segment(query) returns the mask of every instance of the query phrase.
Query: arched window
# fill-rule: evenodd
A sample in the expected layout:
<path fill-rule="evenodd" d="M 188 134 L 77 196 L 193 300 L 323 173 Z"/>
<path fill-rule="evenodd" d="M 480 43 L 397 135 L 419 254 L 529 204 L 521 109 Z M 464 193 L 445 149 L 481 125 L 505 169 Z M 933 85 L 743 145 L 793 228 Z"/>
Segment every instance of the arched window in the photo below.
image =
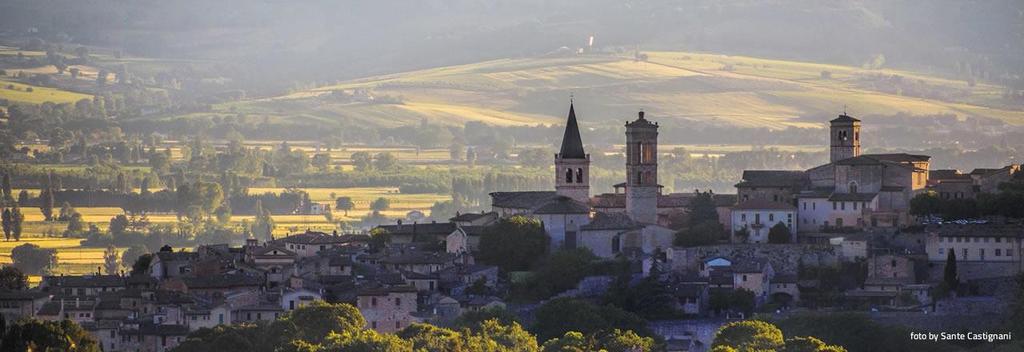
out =
<path fill-rule="evenodd" d="M 572 183 L 573 177 L 573 172 L 571 168 L 567 168 L 565 172 L 565 182 L 568 183 Z"/>
<path fill-rule="evenodd" d="M 853 181 L 852 180 L 849 184 L 849 193 L 857 193 L 857 183 Z"/>
<path fill-rule="evenodd" d="M 621 247 L 621 241 L 620 236 L 617 235 L 612 238 L 612 244 L 611 242 L 612 251 L 613 253 L 617 253 L 620 251 Z"/>
<path fill-rule="evenodd" d="M 581 168 L 577 168 L 576 173 L 576 183 L 578 183 L 582 184 L 583 182 L 583 169 Z"/>

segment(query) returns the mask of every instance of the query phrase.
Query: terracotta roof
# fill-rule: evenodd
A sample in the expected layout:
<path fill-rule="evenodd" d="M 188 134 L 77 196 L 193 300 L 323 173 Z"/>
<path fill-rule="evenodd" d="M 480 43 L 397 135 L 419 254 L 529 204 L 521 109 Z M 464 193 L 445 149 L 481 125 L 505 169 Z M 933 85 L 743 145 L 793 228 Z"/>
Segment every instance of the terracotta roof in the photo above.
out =
<path fill-rule="evenodd" d="M 396 264 L 400 265 L 409 264 L 445 264 L 453 261 L 454 257 L 447 253 L 439 253 L 415 251 L 409 251 L 409 252 L 392 255 L 383 258 L 380 262 L 387 264 Z"/>
<path fill-rule="evenodd" d="M 803 171 L 795 170 L 744 170 L 741 182 L 735 185 L 737 187 L 792 187 L 801 188 L 803 184 L 808 182 L 807 174 Z"/>
<path fill-rule="evenodd" d="M 553 191 L 519 191 L 517 192 L 494 192 L 490 193 L 492 200 L 492 206 L 504 208 L 531 209 L 540 204 L 558 195 Z"/>
<path fill-rule="evenodd" d="M 573 104 L 571 102 L 566 125 L 559 154 L 560 157 L 564 159 L 586 159 L 586 154 L 584 150 L 574 110 Z"/>
<path fill-rule="evenodd" d="M 389 293 L 414 293 L 418 291 L 413 285 L 383 286 L 376 285 L 374 286 L 364 287 L 358 290 L 357 291 L 357 296 L 383 296 Z"/>
<path fill-rule="evenodd" d="M 929 170 L 929 180 L 937 181 L 958 180 L 971 180 L 970 174 L 963 174 L 960 170 L 950 169 L 945 169 L 941 170 Z"/>
<path fill-rule="evenodd" d="M 52 296 L 46 292 L 35 291 L 13 290 L 5 290 L 0 290 L 0 300 L 5 301 L 33 300 L 37 299 L 46 298 Z"/>
<path fill-rule="evenodd" d="M 767 200 L 766 199 L 754 198 L 741 203 L 733 207 L 734 210 L 793 210 L 797 209 L 793 205 L 786 203 Z"/>
<path fill-rule="evenodd" d="M 833 193 L 829 198 L 830 201 L 842 201 L 865 202 L 872 201 L 877 195 L 877 193 Z"/>
<path fill-rule="evenodd" d="M 279 241 L 290 243 L 313 245 L 326 244 L 340 244 L 358 241 L 364 241 L 368 240 L 368 237 L 360 235 L 335 235 L 314 231 L 308 231 L 306 232 L 288 236 L 280 239 Z"/>
<path fill-rule="evenodd" d="M 414 235 L 418 234 L 427 235 L 445 235 L 449 234 L 455 230 L 456 226 L 455 224 L 450 222 L 440 223 L 414 223 L 412 224 L 381 225 L 376 228 L 386 231 L 388 234 L 403 235 Z"/>
<path fill-rule="evenodd" d="M 493 212 L 488 212 L 484 213 L 483 212 L 479 213 L 461 213 L 456 216 L 449 219 L 450 221 L 455 222 L 469 222 L 474 221 L 487 216 L 496 216 L 497 214 Z"/>
<path fill-rule="evenodd" d="M 43 278 L 44 283 L 49 287 L 125 287 L 125 278 L 117 275 L 80 275 L 70 276 L 48 276 Z"/>
<path fill-rule="evenodd" d="M 860 122 L 860 120 L 843 113 L 836 118 L 830 121 L 831 123 L 844 122 Z"/>
<path fill-rule="evenodd" d="M 763 272 L 764 268 L 769 264 L 768 260 L 763 258 L 753 258 L 734 262 L 731 268 L 735 273 L 759 273 Z"/>
<path fill-rule="evenodd" d="M 629 216 L 623 213 L 611 213 L 597 212 L 591 222 L 580 227 L 581 230 L 632 230 L 644 228 L 644 225 L 631 219 Z"/>
<path fill-rule="evenodd" d="M 568 197 L 562 196 L 557 196 L 532 210 L 532 213 L 537 214 L 588 214 L 590 211 L 590 207 L 580 202 Z"/>
<path fill-rule="evenodd" d="M 866 165 L 879 164 L 884 162 L 897 163 L 922 162 L 930 160 L 930 156 L 901 153 L 892 153 L 890 154 L 865 154 L 855 157 L 844 159 L 837 162 L 835 164 L 844 165 Z"/>
<path fill-rule="evenodd" d="M 183 277 L 182 279 L 189 289 L 215 289 L 254 286 L 258 286 L 262 285 L 262 279 L 258 277 L 241 274 L 224 274 L 220 275 L 193 277 Z"/>

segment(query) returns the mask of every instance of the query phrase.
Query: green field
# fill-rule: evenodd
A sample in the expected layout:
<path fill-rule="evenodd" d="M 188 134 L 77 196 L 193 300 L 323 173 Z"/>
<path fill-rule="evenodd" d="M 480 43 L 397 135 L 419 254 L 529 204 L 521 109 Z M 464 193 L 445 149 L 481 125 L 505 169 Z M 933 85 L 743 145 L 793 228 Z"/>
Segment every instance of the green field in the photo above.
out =
<path fill-rule="evenodd" d="M 63 103 L 73 103 L 83 99 L 92 99 L 93 96 L 53 88 L 34 86 L 0 79 L 0 99 L 4 99 L 9 101 L 18 103 L 39 104 L 46 102 Z M 27 90 L 31 88 L 31 93 Z"/>
<path fill-rule="evenodd" d="M 822 127 L 825 120 L 845 110 L 854 115 L 933 114 L 953 114 L 962 118 L 972 116 L 998 119 L 1013 124 L 1024 124 L 1024 110 L 996 108 L 1003 88 L 985 83 L 970 87 L 963 81 L 934 77 L 918 73 L 885 69 L 870 70 L 857 67 L 720 55 L 678 52 L 648 52 L 648 61 L 636 61 L 626 56 L 586 56 L 506 59 L 378 76 L 292 93 L 281 97 L 224 104 L 216 107 L 217 114 L 231 111 L 258 114 L 282 121 L 321 123 L 361 123 L 384 126 L 415 124 L 423 118 L 436 123 L 461 124 L 467 121 L 481 121 L 497 125 L 529 125 L 560 122 L 567 98 L 574 93 L 582 124 L 590 124 L 629 119 L 641 108 L 658 119 L 672 119 L 711 122 L 748 127 Z M 883 92 L 871 84 L 898 75 L 905 81 L 937 91 L 956 93 L 942 100 L 905 96 L 900 92 Z M 350 93 L 367 88 L 375 96 L 401 97 L 400 105 L 335 99 L 332 95 L 337 92 Z M 829 71 L 831 78 L 822 78 L 822 71 Z"/>

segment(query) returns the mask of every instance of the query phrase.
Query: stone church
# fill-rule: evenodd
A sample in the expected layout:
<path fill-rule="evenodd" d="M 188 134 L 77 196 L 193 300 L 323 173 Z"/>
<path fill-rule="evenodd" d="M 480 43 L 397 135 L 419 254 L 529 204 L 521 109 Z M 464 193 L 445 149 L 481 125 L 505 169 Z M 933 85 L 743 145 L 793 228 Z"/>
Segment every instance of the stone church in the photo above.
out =
<path fill-rule="evenodd" d="M 740 208 L 762 208 L 766 211 L 778 210 L 781 205 L 796 213 L 796 223 L 789 226 L 792 232 L 809 233 L 846 229 L 859 229 L 867 227 L 898 227 L 910 224 L 909 203 L 914 196 L 924 191 L 929 181 L 930 156 L 901 153 L 885 154 L 861 154 L 861 121 L 844 113 L 830 121 L 829 136 L 830 162 L 808 170 L 748 170 L 744 172 L 742 181 L 736 184 Z M 751 223 L 750 228 L 767 228 L 775 225 Z"/>
<path fill-rule="evenodd" d="M 571 103 L 560 150 L 554 157 L 555 173 L 555 191 L 492 192 L 492 211 L 503 217 L 518 215 L 529 216 L 541 220 L 551 240 L 551 248 L 587 248 L 600 257 L 611 258 L 619 255 L 642 256 L 672 247 L 674 231 L 664 226 L 667 215 L 674 211 L 682 211 L 688 204 L 690 195 L 678 194 L 662 194 L 662 186 L 658 184 L 658 124 L 646 119 L 642 111 L 634 121 L 626 123 L 626 165 L 627 177 L 624 183 L 617 184 L 615 193 L 590 196 L 590 155 L 585 152 L 574 107 Z"/>

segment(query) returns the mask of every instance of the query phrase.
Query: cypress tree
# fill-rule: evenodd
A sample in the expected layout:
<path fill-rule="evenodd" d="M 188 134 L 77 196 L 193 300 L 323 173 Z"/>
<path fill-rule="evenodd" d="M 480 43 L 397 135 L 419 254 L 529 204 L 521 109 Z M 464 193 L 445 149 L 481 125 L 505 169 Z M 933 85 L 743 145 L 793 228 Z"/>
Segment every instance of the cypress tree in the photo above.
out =
<path fill-rule="evenodd" d="M 10 173 L 5 173 L 2 180 L 2 191 L 3 201 L 13 201 L 13 195 L 12 191 Z"/>
<path fill-rule="evenodd" d="M 957 272 L 957 268 L 955 251 L 951 248 L 948 253 L 945 267 L 944 272 L 944 281 L 950 290 L 956 291 L 959 281 Z"/>

